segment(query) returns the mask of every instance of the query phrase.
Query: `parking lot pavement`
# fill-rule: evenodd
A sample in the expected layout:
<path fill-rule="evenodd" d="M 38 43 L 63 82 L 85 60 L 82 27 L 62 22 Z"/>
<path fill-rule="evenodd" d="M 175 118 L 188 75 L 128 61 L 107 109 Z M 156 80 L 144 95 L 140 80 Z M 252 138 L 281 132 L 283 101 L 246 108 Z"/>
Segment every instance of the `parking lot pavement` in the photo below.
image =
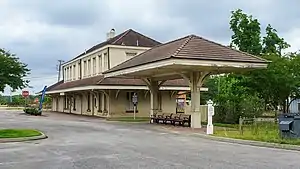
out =
<path fill-rule="evenodd" d="M 150 125 L 136 124 L 112 123 L 100 119 L 49 113 L 42 117 L 35 117 L 22 115 L 20 111 L 0 111 L 0 128 L 36 128 L 48 135 L 49 139 L 30 142 L 0 144 L 0 169 L 92 169 L 97 168 L 101 169 L 112 168 L 132 169 L 137 168 L 181 168 L 214 168 L 218 169 L 225 168 L 247 168 L 256 169 L 271 168 L 275 169 L 279 168 L 300 169 L 300 153 L 298 152 L 256 147 L 218 142 L 194 137 L 175 135 L 156 131 L 151 129 Z"/>

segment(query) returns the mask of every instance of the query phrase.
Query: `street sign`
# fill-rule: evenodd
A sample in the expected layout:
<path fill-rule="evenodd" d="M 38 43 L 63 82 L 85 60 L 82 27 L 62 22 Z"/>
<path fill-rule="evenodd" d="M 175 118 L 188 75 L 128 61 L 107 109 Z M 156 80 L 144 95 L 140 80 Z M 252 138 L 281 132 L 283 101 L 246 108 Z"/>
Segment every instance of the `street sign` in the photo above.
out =
<path fill-rule="evenodd" d="M 29 95 L 29 91 L 24 90 L 23 92 L 22 90 L 22 96 L 24 97 L 28 97 Z"/>
<path fill-rule="evenodd" d="M 136 112 L 138 100 L 138 97 L 136 93 L 134 93 L 132 97 L 132 101 L 134 105 L 134 121 L 136 118 Z"/>
<path fill-rule="evenodd" d="M 138 102 L 138 97 L 136 93 L 134 93 L 134 95 L 132 97 L 132 101 L 135 106 Z"/>

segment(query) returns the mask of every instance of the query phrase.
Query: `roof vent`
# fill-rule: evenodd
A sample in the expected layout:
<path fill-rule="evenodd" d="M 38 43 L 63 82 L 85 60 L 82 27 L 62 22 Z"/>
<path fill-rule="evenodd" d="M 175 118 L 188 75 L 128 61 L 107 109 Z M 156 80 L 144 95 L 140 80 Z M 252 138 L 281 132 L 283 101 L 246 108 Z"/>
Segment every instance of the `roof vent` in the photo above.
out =
<path fill-rule="evenodd" d="M 111 29 L 110 32 L 107 33 L 107 40 L 111 39 L 111 38 L 115 37 L 115 29 Z"/>

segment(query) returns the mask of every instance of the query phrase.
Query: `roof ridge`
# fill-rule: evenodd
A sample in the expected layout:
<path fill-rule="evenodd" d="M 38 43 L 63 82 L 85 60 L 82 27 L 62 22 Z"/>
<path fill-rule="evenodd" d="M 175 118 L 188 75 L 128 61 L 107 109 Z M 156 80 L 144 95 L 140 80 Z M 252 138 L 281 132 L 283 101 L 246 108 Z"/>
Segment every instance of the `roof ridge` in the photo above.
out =
<path fill-rule="evenodd" d="M 156 42 L 160 44 L 162 44 L 162 43 L 154 39 L 149 37 L 150 36 L 147 36 L 136 31 L 131 29 L 132 31 L 140 35 L 141 36 L 142 36 L 148 39 Z"/>
<path fill-rule="evenodd" d="M 188 35 L 190 36 L 186 37 L 187 38 L 183 43 L 174 53 L 174 54 L 171 55 L 171 57 L 175 57 L 181 50 L 181 49 L 185 47 L 190 40 L 195 36 L 193 35 Z"/>
<path fill-rule="evenodd" d="M 131 31 L 132 31 L 132 29 L 128 29 L 128 30 L 122 33 L 124 34 L 117 39 L 110 44 L 114 44 L 125 36 Z"/>
<path fill-rule="evenodd" d="M 221 44 L 207 39 L 196 35 L 194 35 L 194 36 L 206 41 L 222 47 L 224 47 L 228 49 L 230 49 L 243 54 L 248 55 L 255 58 L 266 62 L 271 62 L 267 60 L 258 56 L 245 52 L 232 48 Z"/>

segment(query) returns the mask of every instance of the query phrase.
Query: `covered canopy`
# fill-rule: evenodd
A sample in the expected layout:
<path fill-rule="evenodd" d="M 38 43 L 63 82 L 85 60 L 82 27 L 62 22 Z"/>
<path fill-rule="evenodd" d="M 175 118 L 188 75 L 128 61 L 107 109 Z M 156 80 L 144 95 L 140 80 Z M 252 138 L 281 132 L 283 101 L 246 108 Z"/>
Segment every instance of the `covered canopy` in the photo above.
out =
<path fill-rule="evenodd" d="M 235 71 L 250 70 L 260 68 L 266 68 L 268 61 L 259 57 L 242 52 L 219 44 L 200 37 L 195 35 L 190 35 L 185 37 L 169 42 L 153 48 L 114 67 L 104 73 L 105 77 L 118 76 L 122 76 L 140 78 L 150 77 L 159 80 L 182 78 L 180 74 L 195 71 L 208 71 L 212 73 L 223 73 Z"/>
<path fill-rule="evenodd" d="M 104 77 L 126 77 L 143 79 L 147 83 L 151 93 L 151 109 L 150 114 L 157 112 L 157 92 L 161 84 L 168 80 L 185 78 L 189 82 L 191 89 L 191 102 L 192 127 L 197 128 L 201 127 L 200 106 L 200 88 L 203 84 L 203 80 L 210 74 L 214 74 L 245 71 L 257 69 L 262 69 L 267 67 L 268 61 L 259 57 L 230 48 L 208 40 L 195 35 L 191 35 L 160 45 L 149 50 L 112 68 L 104 73 Z"/>

